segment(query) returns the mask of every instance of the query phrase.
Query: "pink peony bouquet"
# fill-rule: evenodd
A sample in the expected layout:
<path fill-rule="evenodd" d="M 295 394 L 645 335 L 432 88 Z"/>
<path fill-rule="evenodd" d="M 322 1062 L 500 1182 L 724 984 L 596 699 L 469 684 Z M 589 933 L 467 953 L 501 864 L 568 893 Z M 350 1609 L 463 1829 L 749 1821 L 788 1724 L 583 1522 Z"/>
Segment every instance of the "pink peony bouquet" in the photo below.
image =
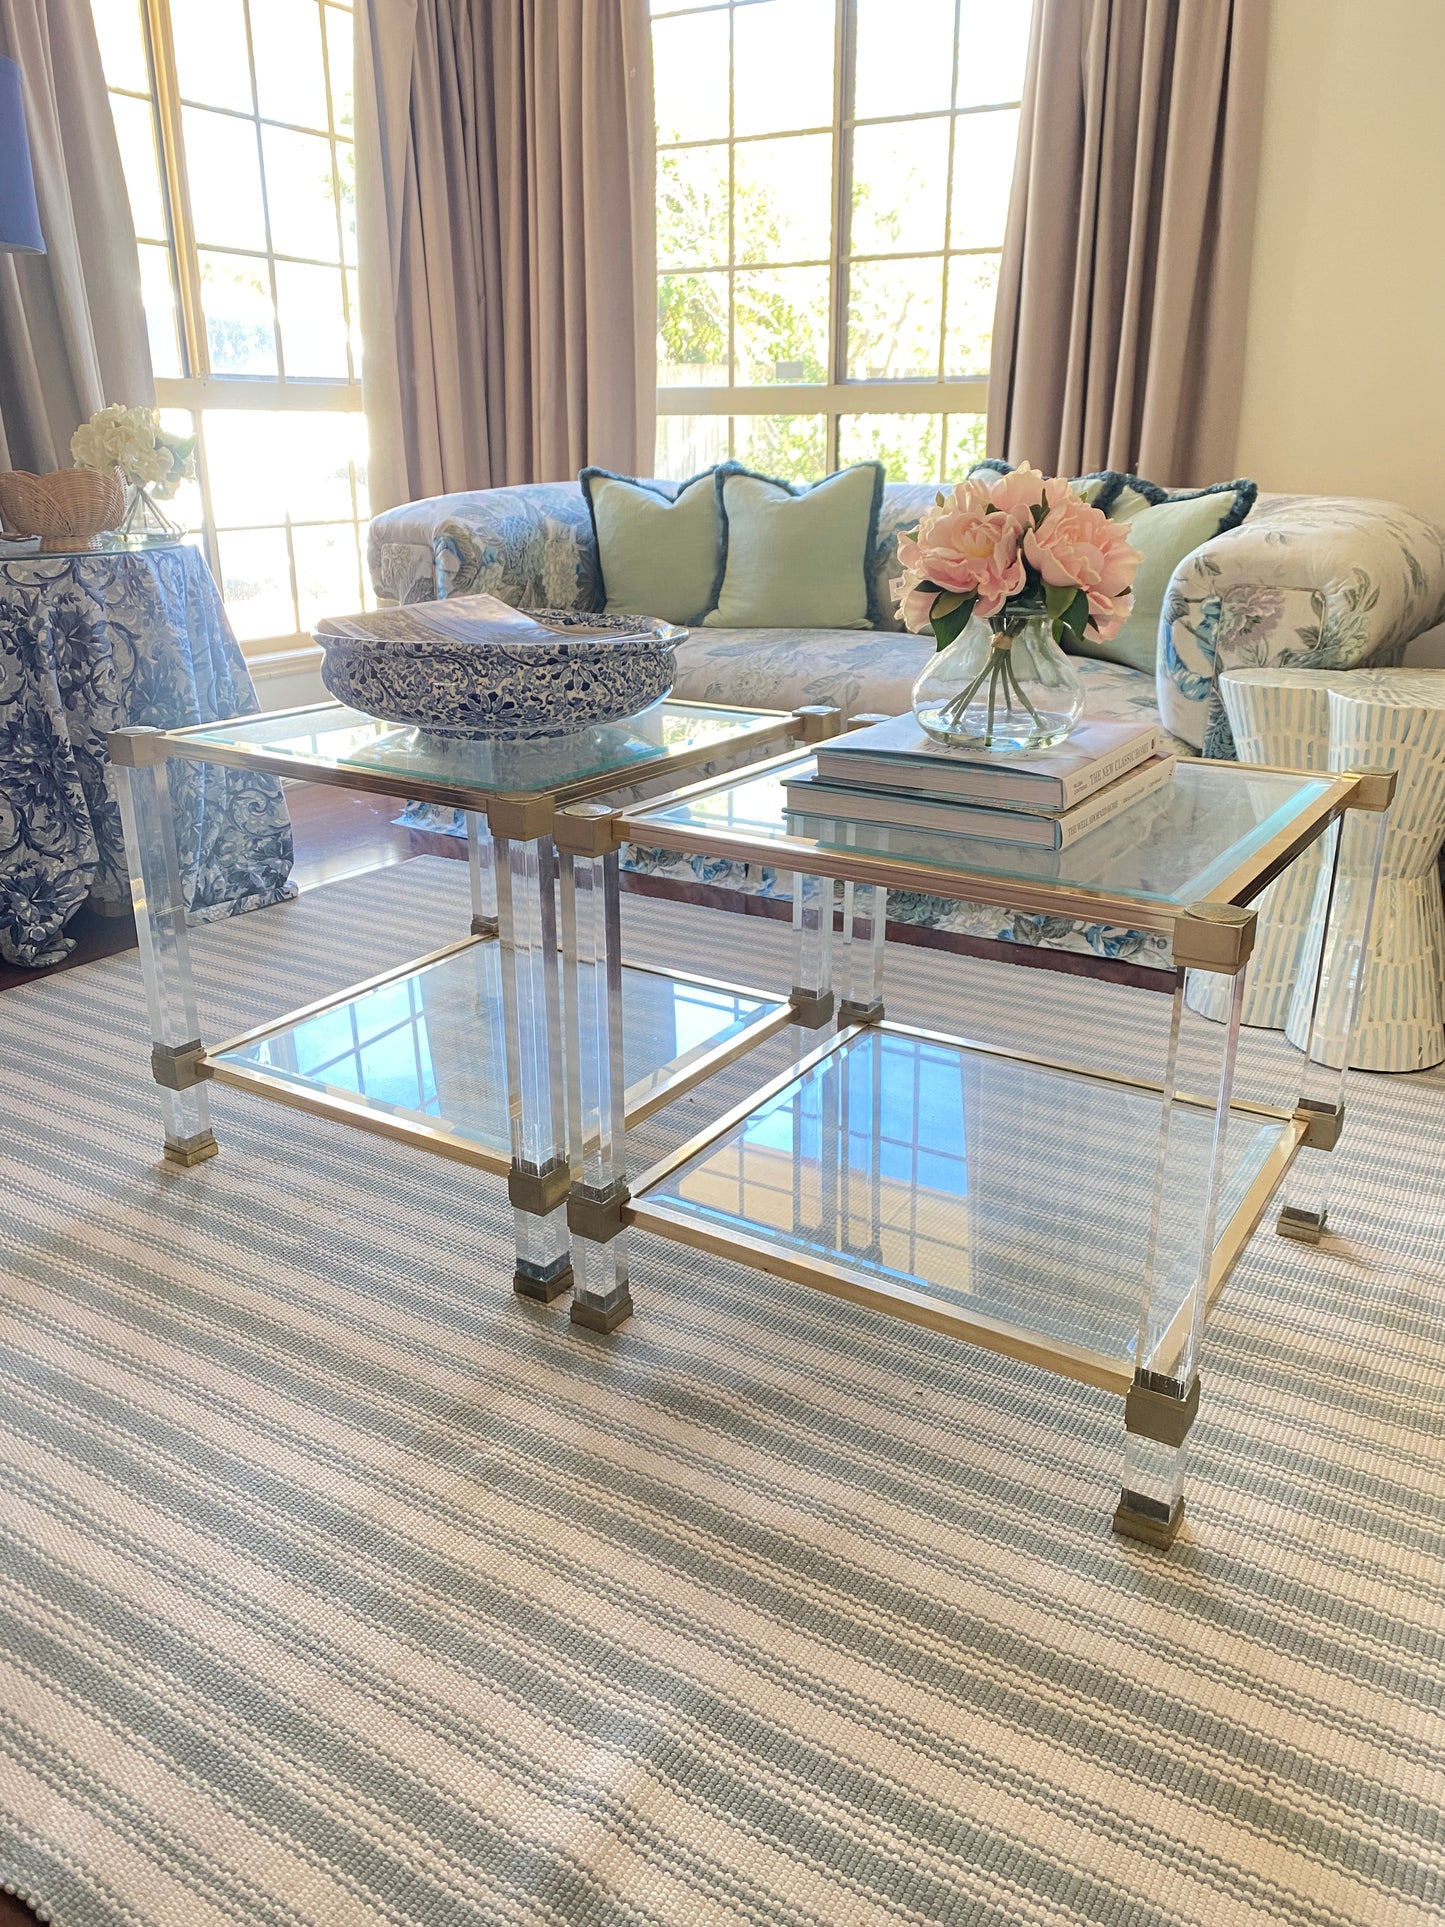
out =
<path fill-rule="evenodd" d="M 1034 616 L 1049 616 L 1055 642 L 1062 644 L 1065 633 L 1107 640 L 1115 635 L 1132 608 L 1132 581 L 1142 557 L 1127 541 L 1125 530 L 1078 496 L 1064 478 L 1047 478 L 1026 464 L 1006 473 L 985 470 L 941 494 L 913 533 L 900 536 L 897 550 L 904 574 L 890 585 L 907 629 L 919 634 L 931 626 L 941 649 L 953 642 L 974 614 L 989 621 L 996 633 Z"/>

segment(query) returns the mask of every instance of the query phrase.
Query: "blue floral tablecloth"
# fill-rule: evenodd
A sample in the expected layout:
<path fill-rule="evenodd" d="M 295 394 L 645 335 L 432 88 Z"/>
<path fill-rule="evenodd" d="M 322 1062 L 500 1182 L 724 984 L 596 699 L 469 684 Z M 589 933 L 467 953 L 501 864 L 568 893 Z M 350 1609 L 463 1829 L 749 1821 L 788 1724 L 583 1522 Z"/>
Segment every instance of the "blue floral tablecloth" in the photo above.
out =
<path fill-rule="evenodd" d="M 8 962 L 39 967 L 59 961 L 75 947 L 63 925 L 87 898 L 119 913 L 130 901 L 119 811 L 109 779 L 108 733 L 124 726 L 178 727 L 258 710 L 257 697 L 202 553 L 179 546 L 135 552 L 13 558 L 0 561 L 0 955 Z M 291 822 L 276 778 L 174 761 L 169 766 L 186 903 L 193 920 L 211 921 L 293 897 Z"/>

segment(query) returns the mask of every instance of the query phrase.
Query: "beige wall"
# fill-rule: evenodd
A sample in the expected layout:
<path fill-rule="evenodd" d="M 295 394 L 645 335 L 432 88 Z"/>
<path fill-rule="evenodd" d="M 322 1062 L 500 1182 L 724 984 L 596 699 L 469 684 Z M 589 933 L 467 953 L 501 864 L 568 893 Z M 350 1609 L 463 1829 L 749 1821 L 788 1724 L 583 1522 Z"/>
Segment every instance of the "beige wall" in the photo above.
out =
<path fill-rule="evenodd" d="M 1377 496 L 1399 500 L 1445 525 L 1445 0 L 1269 0 L 1272 10 L 1260 191 L 1251 284 L 1238 469 L 1267 489 Z"/>

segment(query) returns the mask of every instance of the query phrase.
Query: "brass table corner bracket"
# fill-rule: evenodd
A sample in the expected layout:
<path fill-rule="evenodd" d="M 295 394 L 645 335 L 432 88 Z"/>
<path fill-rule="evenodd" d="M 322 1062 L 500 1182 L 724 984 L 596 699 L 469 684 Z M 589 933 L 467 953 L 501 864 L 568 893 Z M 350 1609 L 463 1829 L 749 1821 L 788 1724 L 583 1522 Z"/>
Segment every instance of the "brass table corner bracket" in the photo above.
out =
<path fill-rule="evenodd" d="M 1347 771 L 1355 780 L 1356 788 L 1346 803 L 1345 808 L 1372 813 L 1382 813 L 1390 808 L 1396 792 L 1398 772 L 1395 768 L 1373 768 L 1367 767 Z"/>
<path fill-rule="evenodd" d="M 551 836 L 554 832 L 554 809 L 550 795 L 496 794 L 486 799 L 485 812 L 489 830 L 494 839 L 528 842 Z"/>
<path fill-rule="evenodd" d="M 832 1020 L 835 1007 L 835 997 L 832 990 L 819 994 L 795 987 L 790 991 L 789 1000 L 793 1022 L 805 1029 L 822 1029 Z"/>
<path fill-rule="evenodd" d="M 499 939 L 500 929 L 499 922 L 496 917 L 481 915 L 473 915 L 470 921 L 470 934 L 475 937 L 490 940 Z"/>
<path fill-rule="evenodd" d="M 571 1184 L 570 1164 L 561 1158 L 542 1170 L 532 1170 L 514 1163 L 508 1175 L 508 1200 L 513 1207 L 533 1216 L 546 1216 L 567 1202 Z"/>
<path fill-rule="evenodd" d="M 628 1226 L 629 1219 L 625 1212 L 631 1196 L 625 1181 L 612 1186 L 606 1194 L 593 1193 L 580 1186 L 573 1185 L 567 1200 L 567 1222 L 570 1233 L 593 1243 L 602 1244 L 609 1242 Z"/>
<path fill-rule="evenodd" d="M 1276 1225 L 1277 1235 L 1294 1241 L 1317 1246 L 1321 1242 L 1326 1226 L 1327 1218 L 1325 1213 L 1286 1205 L 1280 1211 Z"/>
<path fill-rule="evenodd" d="M 153 1044 L 151 1052 L 151 1075 L 157 1084 L 176 1092 L 191 1089 L 210 1074 L 204 1062 L 204 1050 L 200 1038 L 181 1045 Z"/>
<path fill-rule="evenodd" d="M 629 1294 L 607 1305 L 598 1305 L 574 1295 L 569 1314 L 570 1322 L 585 1329 L 601 1333 L 612 1333 L 632 1315 L 634 1308 Z"/>
<path fill-rule="evenodd" d="M 793 720 L 795 737 L 805 743 L 822 741 L 842 733 L 842 711 L 834 705 L 805 705 L 794 711 Z"/>
<path fill-rule="evenodd" d="M 884 1020 L 885 1007 L 881 999 L 865 1004 L 846 998 L 838 1003 L 838 1022 L 840 1028 L 855 1025 L 862 1026 L 879 1024 Z"/>
<path fill-rule="evenodd" d="M 163 743 L 164 732 L 153 726 L 131 725 L 108 736 L 107 745 L 109 760 L 120 767 L 139 768 L 155 765 L 168 759 Z"/>
<path fill-rule="evenodd" d="M 1331 1151 L 1335 1148 L 1341 1136 L 1344 1117 L 1344 1104 L 1330 1104 L 1320 1100 L 1301 1098 L 1293 1115 L 1295 1121 L 1306 1126 L 1300 1147 Z"/>
<path fill-rule="evenodd" d="M 1200 1399 L 1200 1381 L 1197 1373 L 1187 1389 L 1165 1390 L 1136 1378 L 1125 1396 L 1125 1424 L 1127 1432 L 1175 1448 L 1183 1445 L 1196 1418 Z"/>
<path fill-rule="evenodd" d="M 1112 1518 L 1112 1528 L 1115 1534 L 1165 1550 L 1173 1545 L 1181 1526 L 1184 1514 L 1184 1500 L 1180 1497 L 1169 1510 L 1139 1494 L 1124 1489 Z"/>
<path fill-rule="evenodd" d="M 556 813 L 553 832 L 558 849 L 571 855 L 592 858 L 604 856 L 621 848 L 623 841 L 621 812 L 606 803 L 583 802 L 565 807 Z"/>
<path fill-rule="evenodd" d="M 1224 904 L 1203 902 L 1188 905 L 1175 921 L 1172 946 L 1175 966 L 1200 969 L 1220 974 L 1237 975 L 1247 964 L 1254 948 L 1258 917 L 1253 909 Z"/>
<path fill-rule="evenodd" d="M 518 1268 L 514 1271 L 513 1288 L 516 1295 L 544 1304 L 549 1304 L 559 1296 L 573 1288 L 574 1274 L 570 1259 L 564 1259 L 558 1266 L 548 1271 L 535 1273 Z"/>

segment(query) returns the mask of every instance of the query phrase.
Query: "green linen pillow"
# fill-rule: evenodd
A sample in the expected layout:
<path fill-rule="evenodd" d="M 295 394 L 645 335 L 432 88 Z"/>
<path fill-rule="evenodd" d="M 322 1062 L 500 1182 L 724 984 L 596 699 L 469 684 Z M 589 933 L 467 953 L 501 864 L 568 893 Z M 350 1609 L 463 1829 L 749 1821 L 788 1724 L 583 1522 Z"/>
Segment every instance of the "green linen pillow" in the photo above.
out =
<path fill-rule="evenodd" d="M 597 546 L 606 613 L 646 615 L 681 624 L 696 623 L 713 602 L 720 571 L 722 516 L 711 468 L 681 484 L 672 500 L 657 485 L 587 467 L 578 476 L 588 504 Z"/>
<path fill-rule="evenodd" d="M 1156 666 L 1159 624 L 1168 583 L 1183 558 L 1216 535 L 1241 524 L 1254 505 L 1258 486 L 1251 480 L 1238 480 L 1197 490 L 1170 491 L 1146 479 L 1116 471 L 1103 471 L 1073 480 L 1071 486 L 1112 520 L 1128 526 L 1130 542 L 1143 556 L 1133 583 L 1133 611 L 1111 642 L 1069 640 L 1069 652 L 1123 664 L 1152 675 Z M 970 476 L 984 470 L 1007 474 L 1014 465 L 992 457 L 972 466 Z"/>
<path fill-rule="evenodd" d="M 1194 549 L 1243 521 L 1254 504 L 1258 485 L 1244 479 L 1199 490 L 1168 493 L 1135 477 L 1120 477 L 1121 485 L 1105 511 L 1109 519 L 1127 527 L 1130 543 L 1143 557 L 1133 582 L 1133 610 L 1113 639 L 1102 643 L 1086 638 L 1072 646 L 1075 653 L 1124 664 L 1152 676 L 1156 667 L 1160 618 L 1168 585 L 1177 567 Z"/>
<path fill-rule="evenodd" d="M 720 465 L 713 478 L 723 519 L 723 562 L 713 607 L 704 618 L 705 625 L 719 628 L 788 627 L 837 629 L 874 627 L 881 619 L 872 567 L 884 478 L 883 464 L 866 461 L 804 488 L 757 474 L 736 463 Z"/>

